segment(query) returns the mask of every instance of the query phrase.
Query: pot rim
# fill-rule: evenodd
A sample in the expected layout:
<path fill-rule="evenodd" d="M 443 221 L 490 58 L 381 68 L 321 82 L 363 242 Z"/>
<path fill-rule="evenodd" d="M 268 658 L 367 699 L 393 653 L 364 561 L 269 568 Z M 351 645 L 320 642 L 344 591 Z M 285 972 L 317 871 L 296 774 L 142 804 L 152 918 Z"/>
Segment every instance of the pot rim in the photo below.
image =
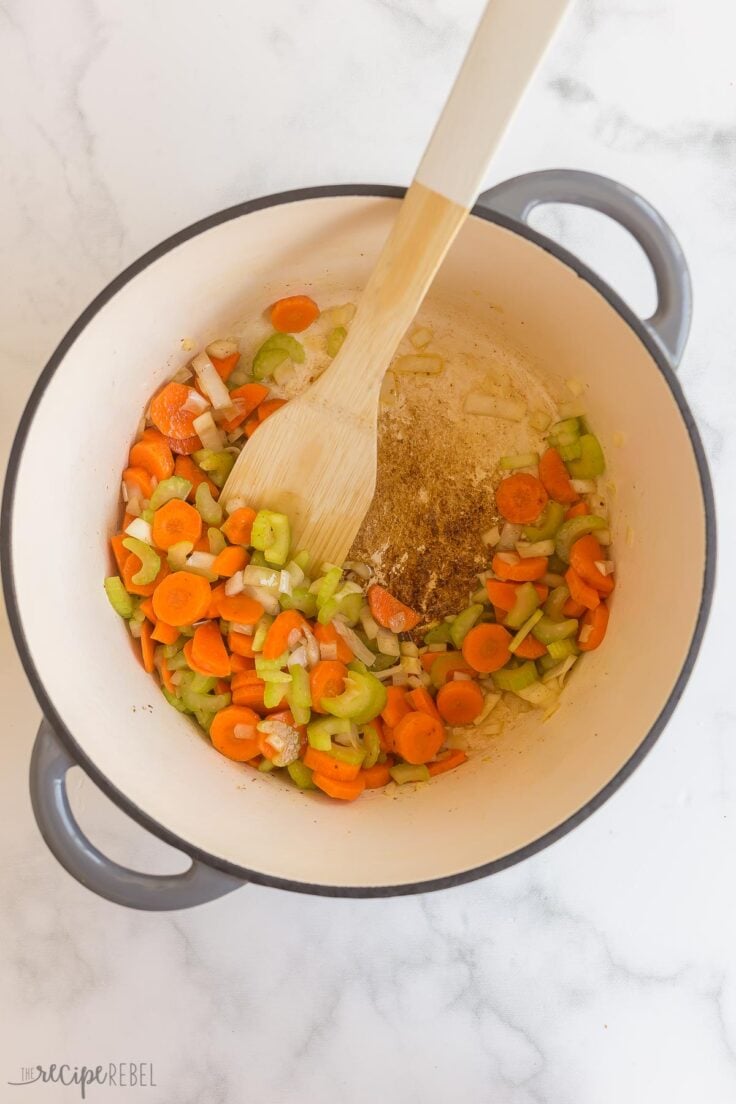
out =
<path fill-rule="evenodd" d="M 311 883 L 269 875 L 230 863 L 185 841 L 159 823 L 110 782 L 77 742 L 55 709 L 34 662 L 26 640 L 16 595 L 12 557 L 13 508 L 20 462 L 30 426 L 48 384 L 74 342 L 101 309 L 125 285 L 160 257 L 209 229 L 258 210 L 311 199 L 347 196 L 402 198 L 407 188 L 393 185 L 347 184 L 310 187 L 270 194 L 229 207 L 196 222 L 163 240 L 127 267 L 103 289 L 70 327 L 41 372 L 22 414 L 9 457 L 2 500 L 3 527 L 0 536 L 0 566 L 8 618 L 23 668 L 43 713 L 71 755 L 95 784 L 120 808 L 150 833 L 201 863 L 256 884 L 314 895 L 351 898 L 388 897 L 444 889 L 474 881 L 519 863 L 570 833 L 613 795 L 648 754 L 671 717 L 686 686 L 699 653 L 712 602 L 715 579 L 716 551 L 715 503 L 710 475 L 700 435 L 671 363 L 642 321 L 610 286 L 569 251 L 524 223 L 477 204 L 470 213 L 527 239 L 565 264 L 601 294 L 642 342 L 664 376 L 686 427 L 698 469 L 705 516 L 705 560 L 700 606 L 687 655 L 677 679 L 659 715 L 630 758 L 593 798 L 550 831 L 506 856 L 453 875 L 390 886 L 345 886 Z"/>

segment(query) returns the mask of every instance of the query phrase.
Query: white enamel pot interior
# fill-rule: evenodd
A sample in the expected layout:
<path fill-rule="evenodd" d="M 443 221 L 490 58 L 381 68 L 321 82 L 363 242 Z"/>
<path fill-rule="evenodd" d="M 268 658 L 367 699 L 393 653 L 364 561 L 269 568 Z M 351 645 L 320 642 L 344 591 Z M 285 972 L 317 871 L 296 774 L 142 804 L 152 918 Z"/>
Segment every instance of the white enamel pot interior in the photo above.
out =
<path fill-rule="evenodd" d="M 494 741 L 493 752 L 394 800 L 375 790 L 348 806 L 232 764 L 217 753 L 187 719 L 171 709 L 134 658 L 125 626 L 112 615 L 100 582 L 110 571 L 107 537 L 116 527 L 120 476 L 137 423 L 152 392 L 186 359 L 181 338 L 201 344 L 288 290 L 308 288 L 319 301 L 339 302 L 341 289 L 363 285 L 395 214 L 399 190 L 345 188 L 293 193 L 224 212 L 167 242 L 123 274 L 84 314 L 48 365 L 26 413 L 11 463 L 6 504 L 13 517 L 4 548 L 6 594 L 19 650 L 47 717 L 75 760 L 133 817 L 206 864 L 257 881 L 306 891 L 353 895 L 405 892 L 460 882 L 503 867 L 557 837 L 606 799 L 651 745 L 682 690 L 703 628 L 712 578 L 712 511 L 707 473 L 694 426 L 663 351 L 619 299 L 572 258 L 522 225 L 485 211 L 470 217 L 431 291 L 434 302 L 451 304 L 541 374 L 571 376 L 585 383 L 586 407 L 602 440 L 617 487 L 613 527 L 619 579 L 606 646 L 586 657 L 554 717 L 541 728 L 536 714 Z M 39 507 L 54 544 L 38 540 Z M 611 447 L 615 432 L 625 433 L 626 447 Z"/>

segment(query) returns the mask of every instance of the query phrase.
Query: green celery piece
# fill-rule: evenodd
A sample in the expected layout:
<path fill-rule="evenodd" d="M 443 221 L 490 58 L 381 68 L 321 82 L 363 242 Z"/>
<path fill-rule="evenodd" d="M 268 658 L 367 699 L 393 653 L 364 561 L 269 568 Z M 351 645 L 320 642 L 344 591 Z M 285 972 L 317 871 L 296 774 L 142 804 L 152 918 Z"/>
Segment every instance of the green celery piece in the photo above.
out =
<path fill-rule="evenodd" d="M 561 585 L 554 588 L 550 593 L 543 606 L 545 615 L 555 621 L 560 621 L 564 619 L 563 607 L 570 596 L 569 588 L 565 585 Z"/>
<path fill-rule="evenodd" d="M 175 654 L 167 658 L 167 666 L 169 671 L 184 670 L 188 668 L 188 664 L 183 652 L 178 650 Z"/>
<path fill-rule="evenodd" d="M 316 597 L 318 610 L 321 610 L 324 605 L 334 596 L 338 588 L 342 578 L 342 572 L 340 567 L 333 567 L 325 574 L 320 583 Z"/>
<path fill-rule="evenodd" d="M 326 340 L 326 349 L 329 356 L 333 358 L 337 355 L 347 335 L 347 329 L 343 326 L 337 326 L 328 333 Z"/>
<path fill-rule="evenodd" d="M 415 765 L 404 763 L 399 763 L 390 768 L 390 774 L 393 780 L 400 785 L 413 782 L 424 782 L 429 781 L 430 776 L 428 768 L 425 764 Z"/>
<path fill-rule="evenodd" d="M 283 566 L 288 561 L 291 538 L 290 523 L 286 515 L 267 510 L 261 510 L 257 514 L 253 522 L 251 533 L 251 542 L 254 548 L 263 552 L 267 565 Z"/>
<path fill-rule="evenodd" d="M 193 459 L 203 471 L 207 473 L 218 488 L 222 488 L 234 464 L 236 458 L 234 454 L 225 450 L 216 452 L 212 450 L 203 449 L 193 453 Z"/>
<path fill-rule="evenodd" d="M 560 444 L 558 447 L 558 451 L 562 460 L 565 462 L 576 460 L 581 457 L 582 451 L 579 439 L 573 442 L 565 445 Z"/>
<path fill-rule="evenodd" d="M 556 554 L 565 565 L 569 564 L 570 551 L 572 546 L 579 538 L 588 533 L 607 528 L 609 523 L 604 519 L 595 515 L 582 515 L 570 519 L 561 526 L 555 539 Z M 554 570 L 550 566 L 549 570 Z"/>
<path fill-rule="evenodd" d="M 119 576 L 115 575 L 104 579 L 104 588 L 109 601 L 116 613 L 125 619 L 129 619 L 133 616 L 134 610 L 133 600 L 126 590 Z"/>
<path fill-rule="evenodd" d="M 450 622 L 442 621 L 440 624 L 428 630 L 424 635 L 423 639 L 426 644 L 451 643 L 451 630 L 452 626 Z"/>
<path fill-rule="evenodd" d="M 507 615 L 505 623 L 508 628 L 519 629 L 535 611 L 540 604 L 540 598 L 532 582 L 525 582 L 518 587 L 514 605 Z"/>
<path fill-rule="evenodd" d="M 334 758 L 341 762 L 355 766 L 363 766 L 366 753 L 364 749 L 350 746 L 333 745 L 329 753 Z"/>
<path fill-rule="evenodd" d="M 252 370 L 255 380 L 261 380 L 270 376 L 287 358 L 296 363 L 304 363 L 306 354 L 304 348 L 292 335 L 280 333 L 274 333 L 261 345 L 254 356 Z"/>
<path fill-rule="evenodd" d="M 267 669 L 258 672 L 260 678 L 267 684 L 280 684 L 285 690 L 291 685 L 292 679 L 291 675 L 285 671 Z"/>
<path fill-rule="evenodd" d="M 319 623 L 324 625 L 328 624 L 339 610 L 339 602 L 334 598 L 329 598 L 319 610 L 317 617 Z"/>
<path fill-rule="evenodd" d="M 312 721 L 307 726 L 307 737 L 309 745 L 316 750 L 331 751 L 333 735 L 347 735 L 351 729 L 351 724 L 350 720 L 333 717 L 323 717 Z"/>
<path fill-rule="evenodd" d="M 195 494 L 195 506 L 205 524 L 209 526 L 219 527 L 222 523 L 223 519 L 223 509 L 213 497 L 209 487 L 204 481 L 198 485 Z"/>
<path fill-rule="evenodd" d="M 264 614 L 257 624 L 253 637 L 253 651 L 257 653 L 262 651 L 266 636 L 270 627 L 273 622 L 274 618 L 268 614 Z"/>
<path fill-rule="evenodd" d="M 191 689 L 191 686 L 186 686 L 182 692 L 182 700 L 187 707 L 194 712 L 215 713 L 229 705 L 231 701 L 231 697 L 230 693 L 218 694 L 216 695 L 196 692 Z"/>
<path fill-rule="evenodd" d="M 181 541 L 170 547 L 167 552 L 167 560 L 168 566 L 174 571 L 184 570 L 186 566 L 186 559 L 193 550 L 194 546 L 192 542 L 185 541 Z"/>
<path fill-rule="evenodd" d="M 155 511 L 172 499 L 178 499 L 185 500 L 190 492 L 192 487 L 191 482 L 179 476 L 172 476 L 159 482 L 154 490 L 150 500 L 150 508 Z"/>
<path fill-rule="evenodd" d="M 398 663 L 397 657 L 380 654 L 377 654 L 374 662 L 371 667 L 371 671 L 378 672 L 388 669 Z"/>
<path fill-rule="evenodd" d="M 499 465 L 502 470 L 509 471 L 516 470 L 520 468 L 531 467 L 539 463 L 539 455 L 535 452 L 524 453 L 501 457 Z"/>
<path fill-rule="evenodd" d="M 367 724 L 362 729 L 362 733 L 365 750 L 365 758 L 362 765 L 366 769 L 375 765 L 378 759 L 381 750 L 380 743 L 380 739 L 376 727 L 372 724 Z"/>
<path fill-rule="evenodd" d="M 264 691 L 264 704 L 267 709 L 271 709 L 275 708 L 281 704 L 285 697 L 286 685 L 282 683 L 268 682 L 264 680 L 265 684 Z"/>
<path fill-rule="evenodd" d="M 364 602 L 364 598 L 363 594 L 354 593 L 347 595 L 340 600 L 338 606 L 338 612 L 346 618 L 350 627 L 354 627 L 358 624 L 360 612 Z"/>
<path fill-rule="evenodd" d="M 155 511 L 149 507 L 149 508 L 144 509 L 140 515 L 143 521 L 147 522 L 150 525 L 152 525 L 154 519 Z"/>
<path fill-rule="evenodd" d="M 305 574 L 307 574 L 310 561 L 310 553 L 306 550 L 299 550 L 293 557 L 293 561 L 298 565 Z"/>
<path fill-rule="evenodd" d="M 188 684 L 189 689 L 196 693 L 207 694 L 215 688 L 217 681 L 215 677 L 201 675 L 195 672 Z"/>
<path fill-rule="evenodd" d="M 560 434 L 569 434 L 576 437 L 580 435 L 580 423 L 578 417 L 572 417 L 558 422 L 551 426 L 547 434 L 552 437 L 559 437 Z"/>
<path fill-rule="evenodd" d="M 191 712 L 180 698 L 170 692 L 167 688 L 162 686 L 162 692 L 167 702 L 180 712 L 183 713 L 189 713 Z"/>
<path fill-rule="evenodd" d="M 557 665 L 559 661 L 549 654 L 540 657 L 536 662 L 544 673 Z"/>
<path fill-rule="evenodd" d="M 279 601 L 282 609 L 296 609 L 303 613 L 307 618 L 314 618 L 317 614 L 317 604 L 315 595 L 311 594 L 306 586 L 301 586 L 293 588 L 291 595 L 283 594 L 279 594 Z"/>
<path fill-rule="evenodd" d="M 518 667 L 513 668 L 506 667 L 492 674 L 492 680 L 497 690 L 515 692 L 525 688 L 537 680 L 537 671 L 533 661 L 528 661 Z"/>
<path fill-rule="evenodd" d="M 289 665 L 289 671 L 292 681 L 287 693 L 287 700 L 296 725 L 303 725 L 309 722 L 311 714 L 311 695 L 309 674 L 303 666 L 297 665 Z"/>
<path fill-rule="evenodd" d="M 271 760 L 264 758 L 259 764 L 257 769 L 262 773 L 269 773 L 275 769 L 275 765 Z"/>
<path fill-rule="evenodd" d="M 194 714 L 199 724 L 204 730 L 205 732 L 209 733 L 214 714 L 205 710 L 197 710 Z"/>
<path fill-rule="evenodd" d="M 227 547 L 227 541 L 219 528 L 212 526 L 207 529 L 207 533 L 210 554 L 217 555 Z"/>
<path fill-rule="evenodd" d="M 272 659 L 268 659 L 260 655 L 255 657 L 255 665 L 256 673 L 262 676 L 263 673 L 269 671 L 281 671 L 286 665 L 288 661 L 288 651 L 284 651 L 281 655 Z"/>
<path fill-rule="evenodd" d="M 287 765 L 287 771 L 292 781 L 296 784 L 299 789 L 317 789 L 312 780 L 312 771 L 300 760 L 298 759 Z"/>
<path fill-rule="evenodd" d="M 179 650 L 178 644 L 176 643 L 170 645 L 164 645 L 164 649 L 163 652 L 164 656 L 167 660 L 173 657 L 178 654 Z"/>
<path fill-rule="evenodd" d="M 139 539 L 128 536 L 123 541 L 123 547 L 137 556 L 141 561 L 141 567 L 131 580 L 137 585 L 147 585 L 155 580 L 161 568 L 161 558 L 152 547 Z"/>
<path fill-rule="evenodd" d="M 509 644 L 509 651 L 515 655 L 518 649 L 537 623 L 543 616 L 542 611 L 537 609 L 518 630 Z"/>
<path fill-rule="evenodd" d="M 578 619 L 568 619 L 561 621 L 555 621 L 543 616 L 534 627 L 532 631 L 533 635 L 541 644 L 548 645 L 553 642 L 565 639 L 576 634 L 578 630 Z"/>
<path fill-rule="evenodd" d="M 564 639 L 550 642 L 547 646 L 548 654 L 557 662 L 561 661 L 570 656 L 579 654 L 579 650 L 572 636 Z"/>
<path fill-rule="evenodd" d="M 575 479 L 591 479 L 599 476 L 605 471 L 605 460 L 603 452 L 597 437 L 588 433 L 580 437 L 579 441 L 581 452 L 580 458 L 569 461 L 567 465 L 571 477 Z"/>
<path fill-rule="evenodd" d="M 532 543 L 553 539 L 564 520 L 565 507 L 553 500 L 549 500 L 546 506 L 539 525 L 529 525 L 523 527 L 523 534 L 526 540 Z"/>
<path fill-rule="evenodd" d="M 382 683 L 371 674 L 351 670 L 345 680 L 345 690 L 339 696 L 323 698 L 319 705 L 329 713 L 337 717 L 349 719 L 360 725 L 372 720 L 384 709 L 387 699 L 386 690 Z"/>
<path fill-rule="evenodd" d="M 452 643 L 459 649 L 467 634 L 477 621 L 479 617 L 483 612 L 483 604 L 474 604 L 459 613 L 450 626 L 450 635 Z"/>

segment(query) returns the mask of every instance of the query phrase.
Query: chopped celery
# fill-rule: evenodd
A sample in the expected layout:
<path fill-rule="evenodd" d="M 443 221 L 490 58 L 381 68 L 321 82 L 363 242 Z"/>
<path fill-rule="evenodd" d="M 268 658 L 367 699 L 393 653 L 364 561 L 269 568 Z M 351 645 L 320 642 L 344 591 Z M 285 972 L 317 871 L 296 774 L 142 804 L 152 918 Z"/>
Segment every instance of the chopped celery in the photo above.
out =
<path fill-rule="evenodd" d="M 608 528 L 608 521 L 596 515 L 581 515 L 568 520 L 560 527 L 555 540 L 556 554 L 565 564 L 569 563 L 570 550 L 573 544 L 581 537 L 596 530 Z M 550 565 L 550 570 L 554 569 Z"/>
<path fill-rule="evenodd" d="M 169 671 L 182 670 L 189 668 L 187 661 L 182 651 L 178 651 L 170 657 L 167 657 L 167 666 Z"/>
<path fill-rule="evenodd" d="M 251 566 L 267 567 L 269 566 L 262 551 L 258 550 L 254 550 L 251 554 L 249 562 Z"/>
<path fill-rule="evenodd" d="M 534 627 L 532 631 L 534 636 L 540 643 L 548 645 L 554 641 L 559 641 L 576 634 L 578 629 L 578 621 L 574 619 L 568 619 L 561 621 L 554 621 L 547 617 L 543 617 Z"/>
<path fill-rule="evenodd" d="M 184 570 L 187 558 L 194 549 L 193 543 L 186 541 L 182 541 L 170 546 L 167 552 L 167 562 L 169 567 L 174 571 Z"/>
<path fill-rule="evenodd" d="M 225 450 L 216 452 L 208 449 L 203 449 L 193 453 L 193 458 L 200 468 L 207 473 L 218 488 L 223 487 L 232 469 L 236 458 L 234 454 Z"/>
<path fill-rule="evenodd" d="M 126 590 L 119 576 L 115 575 L 104 579 L 104 588 L 110 603 L 115 611 L 123 618 L 128 619 L 132 617 L 134 612 L 134 607 L 132 599 Z"/>
<path fill-rule="evenodd" d="M 309 675 L 305 667 L 298 665 L 289 665 L 289 671 L 292 680 L 287 692 L 287 700 L 296 725 L 303 725 L 309 721 L 311 713 L 311 703 L 310 680 Z"/>
<path fill-rule="evenodd" d="M 264 691 L 264 704 L 267 709 L 273 709 L 280 705 L 284 699 L 287 687 L 284 683 L 265 682 Z"/>
<path fill-rule="evenodd" d="M 190 492 L 192 487 L 191 482 L 179 476 L 172 476 L 159 482 L 155 488 L 150 499 L 150 508 L 155 511 L 172 499 L 178 499 L 185 500 Z"/>
<path fill-rule="evenodd" d="M 260 655 L 255 657 L 255 668 L 258 675 L 262 677 L 264 672 L 270 672 L 279 671 L 286 666 L 288 659 L 288 652 L 284 651 L 280 656 L 272 659 L 268 659 Z"/>
<path fill-rule="evenodd" d="M 326 347 L 328 355 L 333 358 L 337 355 L 347 335 L 347 329 L 343 326 L 337 326 L 328 333 L 326 340 Z"/>
<path fill-rule="evenodd" d="M 577 417 L 570 417 L 554 424 L 550 427 L 549 436 L 558 438 L 560 434 L 571 434 L 576 437 L 580 434 L 580 424 Z"/>
<path fill-rule="evenodd" d="M 443 621 L 425 633 L 423 639 L 426 644 L 447 643 L 451 642 L 451 622 Z"/>
<path fill-rule="evenodd" d="M 516 692 L 537 681 L 537 671 L 533 661 L 527 661 L 519 667 L 513 668 L 506 667 L 492 674 L 492 680 L 498 690 Z"/>
<path fill-rule="evenodd" d="M 185 705 L 194 712 L 208 712 L 215 713 L 231 704 L 231 695 L 228 693 L 213 695 L 215 694 L 199 693 L 191 689 L 191 686 L 185 686 L 182 691 L 182 699 Z"/>
<path fill-rule="evenodd" d="M 251 533 L 251 542 L 254 547 L 264 553 L 268 565 L 284 566 L 288 558 L 291 538 L 290 524 L 287 515 L 267 510 L 261 510 L 257 514 L 253 522 Z"/>
<path fill-rule="evenodd" d="M 579 433 L 575 432 L 563 432 L 550 439 L 558 450 L 572 446 L 579 443 Z"/>
<path fill-rule="evenodd" d="M 169 659 L 176 655 L 179 650 L 177 643 L 170 645 L 165 645 L 163 652 L 164 658 Z"/>
<path fill-rule="evenodd" d="M 362 766 L 366 754 L 364 749 L 339 745 L 333 745 L 329 753 L 336 759 L 341 762 L 351 765 Z"/>
<path fill-rule="evenodd" d="M 282 609 L 286 610 L 291 609 L 296 609 L 303 613 L 306 617 L 311 618 L 315 617 L 317 613 L 317 606 L 316 597 L 310 593 L 307 587 L 294 587 L 291 594 L 279 594 L 279 601 Z"/>
<path fill-rule="evenodd" d="M 505 456 L 500 459 L 500 468 L 503 470 L 515 470 L 520 468 L 533 467 L 539 463 L 539 455 L 535 452 L 529 452 L 520 454 Z"/>
<path fill-rule="evenodd" d="M 363 593 L 357 593 L 349 594 L 339 600 L 338 607 L 338 612 L 345 617 L 349 626 L 353 627 L 358 624 L 360 612 L 364 602 Z"/>
<path fill-rule="evenodd" d="M 517 588 L 514 606 L 508 614 L 505 623 L 509 628 L 518 629 L 522 626 L 540 605 L 540 599 L 535 587 L 531 582 L 524 582 Z"/>
<path fill-rule="evenodd" d="M 547 504 L 538 525 L 528 525 L 523 527 L 523 534 L 527 541 L 535 543 L 553 538 L 564 521 L 565 507 L 551 499 Z"/>
<path fill-rule="evenodd" d="M 562 460 L 568 462 L 580 458 L 582 451 L 580 441 L 576 439 L 576 441 L 563 445 L 562 444 L 558 445 L 558 451 Z"/>
<path fill-rule="evenodd" d="M 301 760 L 297 759 L 287 765 L 286 769 L 292 781 L 296 784 L 299 789 L 317 789 L 312 780 L 312 772 Z"/>
<path fill-rule="evenodd" d="M 413 782 L 422 782 L 429 781 L 430 777 L 428 767 L 424 764 L 416 765 L 401 763 L 390 768 L 390 774 L 393 780 L 400 785 Z"/>
<path fill-rule="evenodd" d="M 463 669 L 468 670 L 468 667 L 459 651 L 449 651 L 438 653 L 437 657 L 431 665 L 430 672 L 430 676 L 433 686 L 439 689 L 451 675 L 452 670 Z"/>
<path fill-rule="evenodd" d="M 287 689 L 291 685 L 292 677 L 288 672 L 279 670 L 267 669 L 258 672 L 260 678 L 267 684 L 278 684 Z"/>
<path fill-rule="evenodd" d="M 227 547 L 227 541 L 219 528 L 212 526 L 206 530 L 210 554 L 217 555 Z"/>
<path fill-rule="evenodd" d="M 221 526 L 223 519 L 223 509 L 213 497 L 210 489 L 206 482 L 201 482 L 197 488 L 195 495 L 195 506 L 205 524 L 209 526 Z"/>
<path fill-rule="evenodd" d="M 545 615 L 555 621 L 561 621 L 564 617 L 563 608 L 570 595 L 567 585 L 559 585 L 551 591 L 543 607 Z"/>
<path fill-rule="evenodd" d="M 188 685 L 191 690 L 196 693 L 205 694 L 214 689 L 217 681 L 215 677 L 200 675 L 195 672 Z"/>
<path fill-rule="evenodd" d="M 208 734 L 209 732 L 214 715 L 213 713 L 206 710 L 195 710 L 194 713 L 198 723 Z"/>
<path fill-rule="evenodd" d="M 268 614 L 264 614 L 258 622 L 252 639 L 253 641 L 252 647 L 254 652 L 261 652 L 263 647 L 268 630 L 273 622 L 274 618 Z"/>
<path fill-rule="evenodd" d="M 579 441 L 581 452 L 580 457 L 568 462 L 568 470 L 573 479 L 591 479 L 601 475 L 605 469 L 605 458 L 598 439 L 592 434 L 588 433 L 580 437 Z"/>
<path fill-rule="evenodd" d="M 374 673 L 386 670 L 395 665 L 396 661 L 396 657 L 385 655 L 377 654 L 371 669 Z"/>
<path fill-rule="evenodd" d="M 547 646 L 549 656 L 558 661 L 565 659 L 569 656 L 575 656 L 579 654 L 579 650 L 572 636 L 564 639 L 550 642 Z"/>
<path fill-rule="evenodd" d="M 155 511 L 149 507 L 144 509 L 140 515 L 143 521 L 150 525 L 152 524 L 154 519 Z"/>
<path fill-rule="evenodd" d="M 293 557 L 293 561 L 299 566 L 302 571 L 306 573 L 308 569 L 310 561 L 310 553 L 306 550 L 299 550 Z"/>
<path fill-rule="evenodd" d="M 560 662 L 549 654 L 541 656 L 537 661 L 536 660 L 543 673 L 555 667 Z"/>
<path fill-rule="evenodd" d="M 345 680 L 345 688 L 342 694 L 334 697 L 324 697 L 319 703 L 326 711 L 335 716 L 349 719 L 360 725 L 365 724 L 374 719 L 385 708 L 387 697 L 386 690 L 382 683 L 371 674 L 351 670 Z"/>
<path fill-rule="evenodd" d="M 263 758 L 261 762 L 258 765 L 258 771 L 262 773 L 269 773 L 275 769 L 275 763 L 267 758 Z"/>
<path fill-rule="evenodd" d="M 123 547 L 137 556 L 141 561 L 141 567 L 131 580 L 137 585 L 147 585 L 155 580 L 161 568 L 161 559 L 151 546 L 134 537 L 126 537 L 123 541 Z"/>
<path fill-rule="evenodd" d="M 180 698 L 174 694 L 170 692 L 167 688 L 162 686 L 162 692 L 167 702 L 180 712 L 183 713 L 187 713 L 191 712 Z"/>
<path fill-rule="evenodd" d="M 380 739 L 376 727 L 372 724 L 367 724 L 362 730 L 364 749 L 365 747 L 365 758 L 362 765 L 366 769 L 373 766 L 377 762 L 381 750 L 380 743 Z"/>
<path fill-rule="evenodd" d="M 335 594 L 340 584 L 342 577 L 342 572 L 340 567 L 332 567 L 323 577 L 320 581 L 319 587 L 316 594 L 317 606 L 320 610 Z"/>
<path fill-rule="evenodd" d="M 267 378 L 282 364 L 289 358 L 296 363 L 303 363 L 305 359 L 305 349 L 292 335 L 281 333 L 274 333 L 261 345 L 254 356 L 252 370 L 255 380 L 261 380 Z"/>
<path fill-rule="evenodd" d="M 543 615 L 541 610 L 537 609 L 519 629 L 508 646 L 511 653 L 515 654 L 523 642 L 538 622 L 542 619 Z"/>
<path fill-rule="evenodd" d="M 328 624 L 339 610 L 339 602 L 334 598 L 329 598 L 322 606 L 319 610 L 318 619 L 319 623 L 324 625 Z"/>
<path fill-rule="evenodd" d="M 307 726 L 307 737 L 309 745 L 316 750 L 329 751 L 332 747 L 331 737 L 335 735 L 349 735 L 353 723 L 347 719 L 327 716 L 310 722 Z"/>
<path fill-rule="evenodd" d="M 450 626 L 450 635 L 452 643 L 459 649 L 466 635 L 475 624 L 480 616 L 483 612 L 483 605 L 479 604 L 473 604 L 458 614 Z"/>

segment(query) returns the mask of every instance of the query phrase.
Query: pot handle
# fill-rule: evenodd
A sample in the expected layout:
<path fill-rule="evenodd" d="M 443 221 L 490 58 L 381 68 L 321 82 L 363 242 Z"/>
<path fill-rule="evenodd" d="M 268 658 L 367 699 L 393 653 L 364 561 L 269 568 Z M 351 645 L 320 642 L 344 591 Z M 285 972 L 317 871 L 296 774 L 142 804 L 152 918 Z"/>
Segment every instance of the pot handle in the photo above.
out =
<path fill-rule="evenodd" d="M 636 192 L 609 178 L 592 173 L 576 170 L 554 169 L 517 176 L 486 191 L 479 197 L 478 204 L 520 221 L 527 221 L 531 211 L 540 204 L 563 203 L 589 207 L 609 216 L 630 232 L 642 248 L 654 271 L 658 301 L 654 315 L 642 321 L 674 367 L 680 363 L 689 331 L 692 311 L 692 294 L 688 267 L 681 246 L 671 229 L 654 207 Z"/>
<path fill-rule="evenodd" d="M 66 788 L 66 772 L 76 764 L 44 717 L 38 731 L 30 763 L 30 792 L 33 811 L 43 838 L 56 859 L 76 880 L 98 895 L 117 904 L 142 910 L 159 911 L 187 908 L 213 900 L 242 886 L 243 881 L 196 861 L 184 873 L 175 875 L 152 875 L 127 869 L 106 857 L 86 838 L 73 815 Z"/>

